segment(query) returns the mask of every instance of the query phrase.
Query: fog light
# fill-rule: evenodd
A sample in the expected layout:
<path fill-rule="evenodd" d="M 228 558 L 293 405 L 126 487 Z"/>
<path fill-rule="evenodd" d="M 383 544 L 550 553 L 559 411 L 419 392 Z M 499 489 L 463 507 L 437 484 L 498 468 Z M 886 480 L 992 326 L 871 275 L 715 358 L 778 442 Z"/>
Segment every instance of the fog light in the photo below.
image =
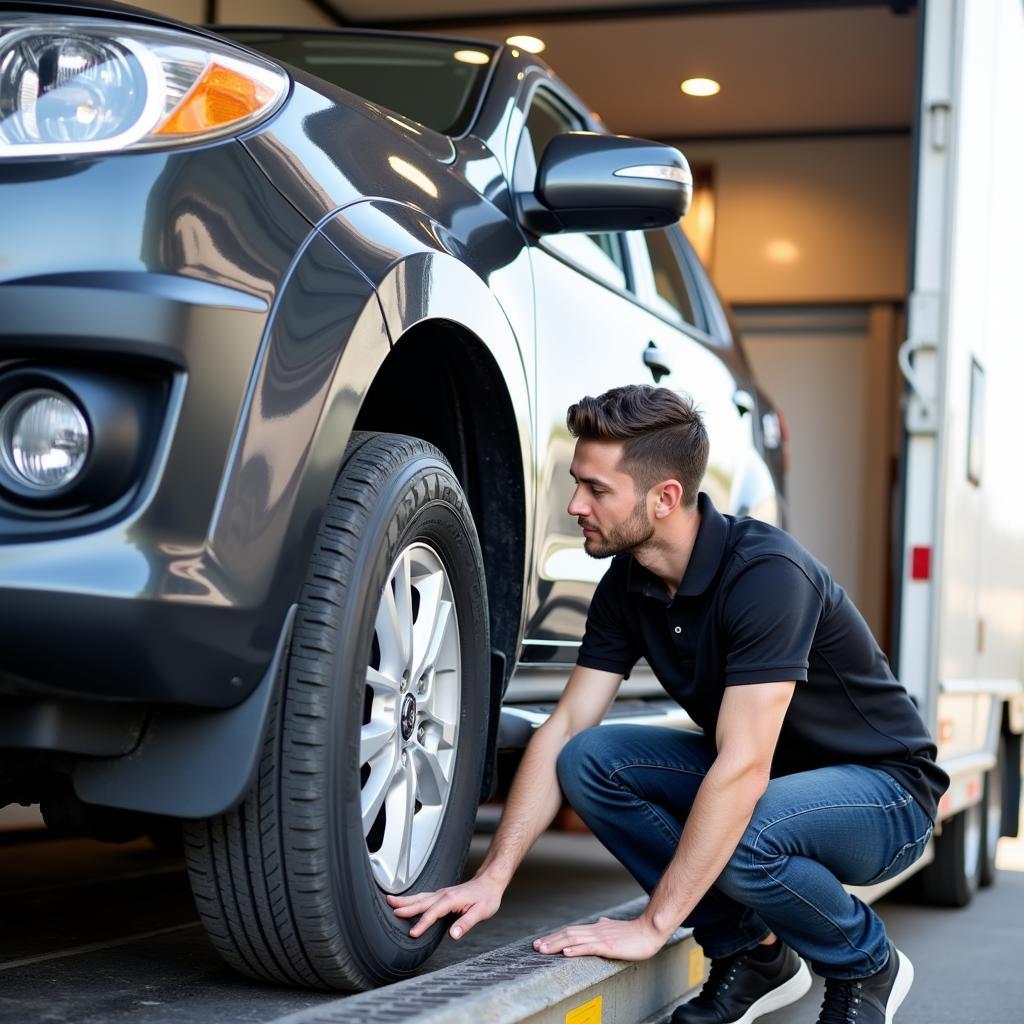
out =
<path fill-rule="evenodd" d="M 90 445 L 90 431 L 84 415 L 72 400 L 54 390 L 34 389 L 13 397 L 0 410 L 0 461 L 4 470 L 19 484 L 41 492 L 56 491 L 64 487 L 77 477 L 85 463 Z"/>

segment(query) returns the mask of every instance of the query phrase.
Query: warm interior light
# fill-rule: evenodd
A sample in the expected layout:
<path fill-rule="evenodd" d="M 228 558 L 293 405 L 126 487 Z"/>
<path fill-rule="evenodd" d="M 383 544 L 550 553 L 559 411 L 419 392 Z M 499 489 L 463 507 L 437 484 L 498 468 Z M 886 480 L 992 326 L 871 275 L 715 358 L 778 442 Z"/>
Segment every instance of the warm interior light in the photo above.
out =
<path fill-rule="evenodd" d="M 546 47 L 544 41 L 535 36 L 527 35 L 514 35 L 506 39 L 506 43 L 519 48 L 533 54 L 538 54 L 544 51 Z"/>
<path fill-rule="evenodd" d="M 154 134 L 159 135 L 187 135 L 206 131 L 231 124 L 256 112 L 272 101 L 274 93 L 267 86 L 240 73 L 216 63 L 211 63 L 179 104 Z"/>
<path fill-rule="evenodd" d="M 768 241 L 764 247 L 764 253 L 767 259 L 773 262 L 783 264 L 789 264 L 797 262 L 800 258 L 800 249 L 794 242 L 788 239 L 781 238 Z"/>
<path fill-rule="evenodd" d="M 721 88 L 719 83 L 709 78 L 691 78 L 681 82 L 681 90 L 685 93 L 692 96 L 704 97 L 717 94 Z"/>
<path fill-rule="evenodd" d="M 490 55 L 482 51 L 467 49 L 456 51 L 453 56 L 458 61 L 469 64 L 481 65 L 489 63 L 490 59 Z"/>

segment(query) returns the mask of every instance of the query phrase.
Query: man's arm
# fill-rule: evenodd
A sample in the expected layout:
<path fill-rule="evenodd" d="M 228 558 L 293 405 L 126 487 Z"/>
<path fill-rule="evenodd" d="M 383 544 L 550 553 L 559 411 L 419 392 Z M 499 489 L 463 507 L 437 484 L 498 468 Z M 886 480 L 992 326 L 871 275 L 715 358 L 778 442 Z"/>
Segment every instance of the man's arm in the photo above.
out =
<path fill-rule="evenodd" d="M 700 787 L 680 839 L 679 846 L 641 917 L 631 921 L 613 921 L 602 918 L 596 924 L 568 927 L 536 941 L 535 946 L 540 952 L 570 955 L 594 955 L 622 959 L 644 959 L 656 953 L 714 883 L 732 855 L 768 783 L 773 753 L 795 685 L 792 681 L 727 687 L 722 701 L 716 733 L 718 754 Z"/>
<path fill-rule="evenodd" d="M 577 733 L 600 722 L 614 698 L 623 677 L 619 674 L 576 666 L 555 709 L 547 721 L 536 730 L 525 751 L 505 804 L 499 826 L 482 864 L 471 881 L 441 890 L 408 896 L 389 896 L 388 901 L 398 917 L 409 918 L 423 914 L 410 931 L 413 937 L 419 936 L 441 917 L 454 912 L 461 915 L 450 928 L 451 937 L 458 939 L 477 923 L 490 917 L 498 910 L 502 894 L 533 843 L 555 817 L 562 800 L 557 780 L 556 761 L 563 747 Z"/>

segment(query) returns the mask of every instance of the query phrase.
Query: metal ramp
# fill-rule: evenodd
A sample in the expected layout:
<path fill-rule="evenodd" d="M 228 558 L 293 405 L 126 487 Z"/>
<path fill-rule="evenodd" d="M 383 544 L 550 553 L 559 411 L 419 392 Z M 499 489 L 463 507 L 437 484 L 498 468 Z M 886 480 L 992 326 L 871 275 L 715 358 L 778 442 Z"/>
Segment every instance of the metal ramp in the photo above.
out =
<path fill-rule="evenodd" d="M 532 947 L 533 935 L 445 968 L 373 991 L 346 997 L 278 1018 L 269 1024 L 502 1024 L 650 1024 L 668 1016 L 672 1008 L 704 980 L 705 966 L 703 954 L 687 929 L 680 929 L 654 958 L 638 962 L 610 961 L 595 957 L 569 958 L 539 954 Z M 645 896 L 589 917 L 629 918 L 637 916 L 647 904 Z"/>

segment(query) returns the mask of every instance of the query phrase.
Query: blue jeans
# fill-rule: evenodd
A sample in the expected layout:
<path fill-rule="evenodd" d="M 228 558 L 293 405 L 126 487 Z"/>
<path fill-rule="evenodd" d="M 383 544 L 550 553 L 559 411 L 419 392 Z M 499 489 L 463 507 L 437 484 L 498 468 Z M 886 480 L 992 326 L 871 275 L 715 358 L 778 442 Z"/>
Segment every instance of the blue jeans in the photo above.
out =
<path fill-rule="evenodd" d="M 933 829 L 930 818 L 892 776 L 881 770 L 859 765 L 839 765 L 771 779 L 735 851 L 718 878 L 685 921 L 709 957 L 721 957 L 749 948 L 773 932 L 810 961 L 817 974 L 842 979 L 866 977 L 886 965 L 888 941 L 883 924 L 869 906 L 846 892 L 841 883 L 872 884 L 894 876 L 921 856 Z M 673 857 L 698 789 L 715 757 L 714 746 L 699 734 L 661 727 L 605 724 L 579 733 L 563 749 L 558 760 L 558 778 L 567 800 L 602 842 L 650 894 Z"/>

